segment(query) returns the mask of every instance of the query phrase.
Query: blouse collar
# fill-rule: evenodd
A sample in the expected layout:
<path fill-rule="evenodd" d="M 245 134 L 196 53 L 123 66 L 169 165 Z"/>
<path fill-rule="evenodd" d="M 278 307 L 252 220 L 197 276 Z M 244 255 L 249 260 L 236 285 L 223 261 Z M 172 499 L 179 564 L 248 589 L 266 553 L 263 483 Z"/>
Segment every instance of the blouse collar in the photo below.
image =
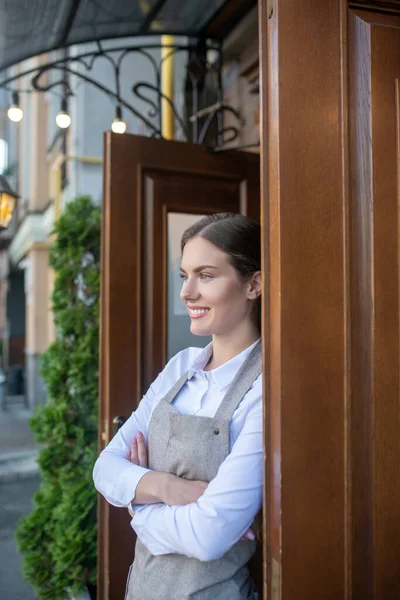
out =
<path fill-rule="evenodd" d="M 190 379 L 194 376 L 197 375 L 203 378 L 212 379 L 217 386 L 221 391 L 227 387 L 232 381 L 237 372 L 258 341 L 258 340 L 243 351 L 222 365 L 210 371 L 203 371 L 212 356 L 212 342 L 205 347 L 189 365 L 188 374 L 188 379 Z"/>

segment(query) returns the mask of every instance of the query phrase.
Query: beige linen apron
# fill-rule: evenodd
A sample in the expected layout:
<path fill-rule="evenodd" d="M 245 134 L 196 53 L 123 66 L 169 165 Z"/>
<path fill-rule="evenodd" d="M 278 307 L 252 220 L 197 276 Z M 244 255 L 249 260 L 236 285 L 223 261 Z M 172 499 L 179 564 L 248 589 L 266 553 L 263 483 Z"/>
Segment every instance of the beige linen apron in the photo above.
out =
<path fill-rule="evenodd" d="M 249 355 L 236 375 L 213 418 L 181 414 L 171 404 L 187 380 L 186 372 L 154 409 L 149 425 L 148 442 L 149 466 L 152 470 L 168 472 L 190 480 L 211 481 L 216 475 L 221 464 L 230 452 L 230 421 L 235 410 L 261 372 L 261 345 L 259 341 Z M 127 584 L 126 600 L 257 600 L 257 596 L 246 565 L 255 551 L 255 542 L 240 539 L 223 557 L 212 561 L 204 562 L 178 554 L 153 556 L 138 538 L 136 545 L 134 562 L 131 568 Z"/>

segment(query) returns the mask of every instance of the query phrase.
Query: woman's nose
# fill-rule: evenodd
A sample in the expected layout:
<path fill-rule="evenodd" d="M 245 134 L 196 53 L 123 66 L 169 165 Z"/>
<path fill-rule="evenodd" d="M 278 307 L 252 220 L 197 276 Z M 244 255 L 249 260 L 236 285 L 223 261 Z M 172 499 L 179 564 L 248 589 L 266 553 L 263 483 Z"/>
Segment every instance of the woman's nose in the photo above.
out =
<path fill-rule="evenodd" d="M 181 299 L 185 301 L 189 299 L 197 299 L 199 294 L 198 293 L 197 287 L 195 282 L 189 278 L 183 283 L 182 288 L 180 294 Z"/>

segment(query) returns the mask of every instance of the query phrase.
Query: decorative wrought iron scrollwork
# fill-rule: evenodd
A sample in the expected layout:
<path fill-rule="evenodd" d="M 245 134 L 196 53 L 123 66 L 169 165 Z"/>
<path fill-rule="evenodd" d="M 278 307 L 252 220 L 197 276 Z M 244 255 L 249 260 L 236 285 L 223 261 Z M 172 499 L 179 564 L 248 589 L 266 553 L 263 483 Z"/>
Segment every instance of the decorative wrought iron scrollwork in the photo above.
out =
<path fill-rule="evenodd" d="M 237 110 L 223 103 L 222 76 L 222 53 L 220 44 L 203 40 L 169 46 L 153 43 L 137 46 L 105 48 L 97 41 L 97 49 L 75 55 L 69 54 L 36 68 L 30 69 L 0 81 L 0 87 L 13 92 L 16 80 L 26 77 L 30 78 L 31 88 L 25 91 L 50 92 L 61 86 L 64 96 L 75 95 L 71 85 L 71 76 L 92 85 L 109 97 L 113 103 L 122 107 L 133 115 L 145 126 L 147 134 L 154 137 L 162 137 L 162 102 L 166 102 L 171 106 L 179 132 L 179 137 L 185 141 L 213 146 L 221 146 L 226 143 L 235 141 L 239 135 L 242 119 Z M 161 87 L 161 71 L 164 60 L 182 53 L 187 53 L 186 75 L 184 89 L 185 99 L 183 111 L 179 109 L 175 102 L 163 94 Z M 134 99 L 121 96 L 121 73 L 124 61 L 134 54 L 145 57 L 149 64 L 149 81 L 140 81 L 132 85 L 131 90 Z M 113 71 L 113 83 L 109 86 L 97 80 L 92 74 L 95 63 L 101 59 L 108 61 Z M 237 124 L 224 127 L 222 118 L 227 111 L 235 117 Z M 150 51 L 170 49 L 157 61 Z M 142 111 L 135 107 L 135 98 L 147 104 L 147 111 Z M 60 77 L 52 81 L 48 74 L 60 71 Z M 209 54 L 213 54 L 214 60 L 209 60 Z"/>

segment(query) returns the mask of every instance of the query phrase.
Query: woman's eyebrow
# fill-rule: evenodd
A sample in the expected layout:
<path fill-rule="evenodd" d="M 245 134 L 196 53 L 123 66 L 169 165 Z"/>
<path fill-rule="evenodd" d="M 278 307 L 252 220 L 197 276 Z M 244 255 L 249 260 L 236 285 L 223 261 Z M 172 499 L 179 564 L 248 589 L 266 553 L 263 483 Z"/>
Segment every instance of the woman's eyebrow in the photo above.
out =
<path fill-rule="evenodd" d="M 207 269 L 218 269 L 220 268 L 215 266 L 209 265 L 201 265 L 199 266 L 194 268 L 193 270 L 194 274 Z M 187 272 L 181 267 L 180 266 L 180 271 L 184 273 Z"/>

